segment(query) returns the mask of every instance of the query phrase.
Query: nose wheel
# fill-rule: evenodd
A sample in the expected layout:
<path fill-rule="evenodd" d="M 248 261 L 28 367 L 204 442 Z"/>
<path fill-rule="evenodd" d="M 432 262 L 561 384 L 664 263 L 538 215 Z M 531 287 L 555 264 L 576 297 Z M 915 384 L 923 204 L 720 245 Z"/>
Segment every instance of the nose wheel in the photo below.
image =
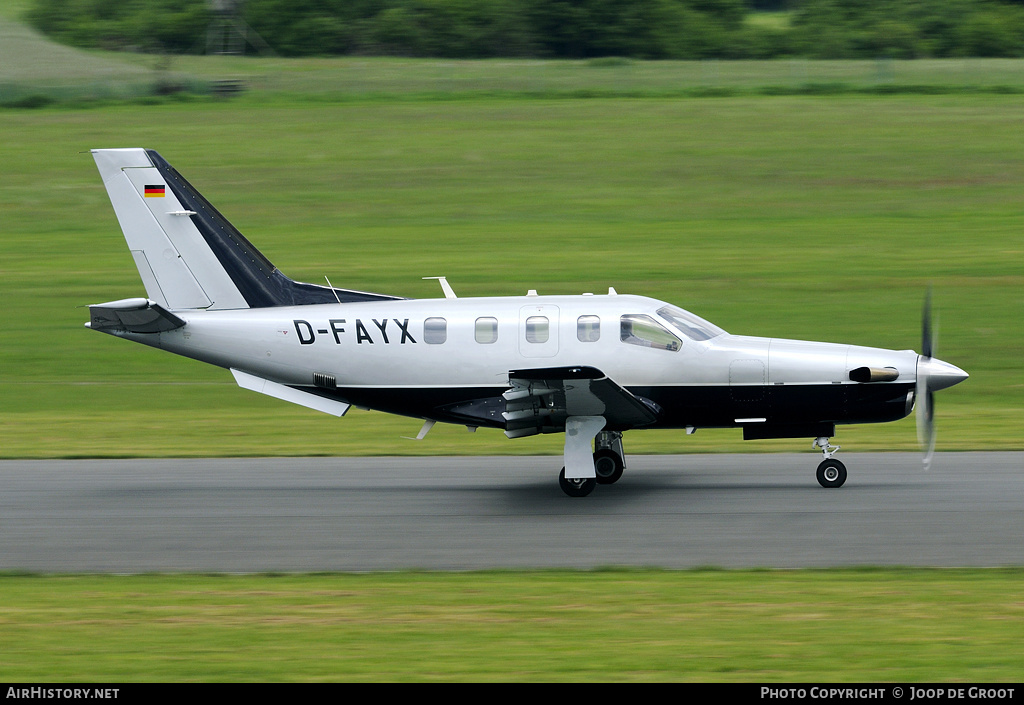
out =
<path fill-rule="evenodd" d="M 841 487 L 845 482 L 847 478 L 847 471 L 845 465 L 841 462 L 835 459 L 828 459 L 821 462 L 818 467 L 816 472 L 817 480 L 822 487 L 829 488 L 834 488 Z"/>
<path fill-rule="evenodd" d="M 847 470 L 844 464 L 833 457 L 841 446 L 831 446 L 827 437 L 819 437 L 814 442 L 813 447 L 821 448 L 825 459 L 818 465 L 816 473 L 817 480 L 822 487 L 829 488 L 837 488 L 842 486 L 847 478 Z"/>

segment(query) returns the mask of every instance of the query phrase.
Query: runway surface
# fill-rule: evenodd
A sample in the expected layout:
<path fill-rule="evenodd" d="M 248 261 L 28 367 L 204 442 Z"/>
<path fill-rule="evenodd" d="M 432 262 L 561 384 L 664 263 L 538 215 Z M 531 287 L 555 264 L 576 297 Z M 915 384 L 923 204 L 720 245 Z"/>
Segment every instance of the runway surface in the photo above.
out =
<path fill-rule="evenodd" d="M 813 474 L 821 454 L 630 456 L 623 480 L 579 500 L 564 496 L 556 483 L 560 457 L 238 459 L 90 461 L 0 461 L 0 570 L 136 573 L 150 571 L 256 572 L 273 571 L 362 571 L 418 568 L 448 570 L 518 567 L 658 566 L 663 567 L 817 567 L 867 565 L 948 566 L 1024 566 L 1024 453 L 940 453 L 928 473 L 914 454 L 842 454 L 851 474 L 844 488 L 827 490 L 817 485 Z"/>

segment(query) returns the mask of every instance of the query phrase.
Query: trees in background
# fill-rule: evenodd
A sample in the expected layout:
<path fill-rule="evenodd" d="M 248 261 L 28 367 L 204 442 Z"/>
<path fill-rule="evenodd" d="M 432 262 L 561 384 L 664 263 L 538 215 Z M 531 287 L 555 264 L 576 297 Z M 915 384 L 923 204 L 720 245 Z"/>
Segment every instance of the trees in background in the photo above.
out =
<path fill-rule="evenodd" d="M 1006 3 L 984 0 L 806 0 L 795 10 L 792 19 L 791 41 L 794 54 L 814 58 L 903 58 L 991 56 L 1017 57 L 1024 55 L 1024 7 L 1019 3 Z"/>
<path fill-rule="evenodd" d="M 515 57 L 583 58 L 617 56 L 645 59 L 762 58 L 797 56 L 816 58 L 904 58 L 974 56 L 1024 56 L 1024 5 L 1017 0 L 734 0 L 246 0 L 243 19 L 280 55 L 385 55 L 464 58 Z M 60 41 L 79 46 L 177 53 L 203 53 L 213 14 L 208 0 L 176 0 L 159 4 L 148 0 L 34 0 L 27 18 L 36 28 Z M 778 22 L 750 21 L 767 11 L 785 10 Z"/>

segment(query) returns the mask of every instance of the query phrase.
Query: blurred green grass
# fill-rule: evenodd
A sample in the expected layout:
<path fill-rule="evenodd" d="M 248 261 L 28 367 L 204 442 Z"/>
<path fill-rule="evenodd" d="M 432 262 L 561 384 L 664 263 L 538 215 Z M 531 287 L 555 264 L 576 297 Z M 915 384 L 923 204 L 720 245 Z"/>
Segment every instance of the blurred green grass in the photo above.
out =
<path fill-rule="evenodd" d="M 822 571 L 610 570 L 584 571 L 213 576 L 0 576 L 0 679 L 15 682 L 279 682 L 324 681 L 681 682 L 994 683 L 1020 680 L 1020 569 L 964 570 L 867 569 Z"/>
<path fill-rule="evenodd" d="M 430 60 L 387 57 L 344 57 L 299 59 L 219 56 L 215 57 L 181 56 L 173 58 L 173 71 L 201 79 L 235 78 L 242 81 L 266 99 L 324 101 L 462 99 L 516 95 L 528 99 L 553 98 L 738 96 L 752 94 L 833 93 L 1019 93 L 1024 91 L 1024 63 L 1013 59 L 817 61 L 796 58 L 770 61 L 640 61 L 617 58 L 582 60 Z M 153 60 L 142 55 L 130 55 L 121 59 L 145 68 Z"/>
<path fill-rule="evenodd" d="M 462 296 L 600 291 L 646 294 L 688 307 L 735 333 L 824 340 L 894 348 L 919 348 L 920 305 L 928 285 L 934 285 L 940 332 L 939 355 L 970 371 L 972 379 L 939 397 L 940 449 L 1020 449 L 1022 313 L 1024 162 L 1019 115 L 1024 96 L 994 93 L 810 96 L 656 97 L 713 80 L 757 93 L 786 75 L 801 83 L 888 79 L 871 62 L 788 62 L 449 62 L 393 59 L 258 59 L 238 57 L 177 57 L 173 69 L 201 79 L 241 75 L 250 89 L 234 99 L 0 111 L 0 292 L 8 308 L 0 323 L 0 457 L 481 453 L 557 453 L 561 439 L 550 437 L 508 441 L 499 433 L 437 427 L 422 444 L 402 441 L 419 422 L 354 411 L 341 421 L 238 390 L 223 371 L 87 332 L 85 304 L 141 294 L 142 287 L 87 149 L 140 145 L 160 150 L 284 271 L 294 278 L 415 297 L 439 296 L 438 286 L 420 277 L 446 275 Z M 902 62 L 893 70 L 924 83 L 973 86 L 1024 85 L 1024 62 L 973 60 L 962 62 Z M 27 50 L 0 63 L 0 83 L 31 65 L 50 66 L 50 79 L 74 66 L 81 84 L 115 65 L 140 72 L 154 57 L 104 52 L 68 54 L 35 34 L 35 51 L 58 58 L 48 65 Z M 701 431 L 695 436 L 653 431 L 628 435 L 629 452 L 693 452 L 794 449 L 793 441 L 742 443 L 735 431 Z M 847 450 L 915 449 L 913 419 L 890 425 L 840 428 Z M 0 33 L 15 25 L 19 2 L 0 10 Z"/>
<path fill-rule="evenodd" d="M 447 275 L 460 295 L 599 292 L 608 288 L 666 299 L 694 310 L 732 332 L 917 349 L 922 298 L 932 284 L 940 319 L 940 356 L 969 370 L 971 380 L 939 396 L 940 449 L 1020 448 L 1021 342 L 1024 170 L 1017 95 L 871 97 L 769 97 L 714 99 L 477 100 L 257 106 L 255 98 L 225 103 L 0 112 L 0 126 L 9 138 L 0 147 L 0 206 L 4 214 L 0 259 L 7 314 L 0 323 L 0 380 L 5 456 L 558 452 L 557 438 L 507 442 L 502 435 L 450 429 L 416 445 L 400 441 L 418 422 L 357 412 L 340 421 L 235 389 L 225 372 L 85 331 L 85 305 L 143 292 L 87 148 L 143 145 L 160 150 L 287 274 L 299 279 L 416 297 L 441 294 L 424 276 Z M 657 432 L 629 434 L 631 452 L 792 449 L 792 442 L 740 444 L 734 432 L 700 432 L 693 437 Z M 913 419 L 889 425 L 841 428 L 843 443 L 855 449 L 914 449 Z"/>

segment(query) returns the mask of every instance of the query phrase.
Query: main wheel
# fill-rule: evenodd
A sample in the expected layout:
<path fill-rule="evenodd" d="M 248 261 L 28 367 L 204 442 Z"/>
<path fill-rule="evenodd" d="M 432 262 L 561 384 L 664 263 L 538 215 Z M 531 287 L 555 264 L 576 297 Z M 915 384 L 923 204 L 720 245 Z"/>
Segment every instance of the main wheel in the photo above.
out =
<path fill-rule="evenodd" d="M 559 475 L 559 484 L 564 493 L 571 497 L 584 497 L 590 494 L 596 486 L 597 482 L 595 478 L 589 478 L 567 479 L 565 476 L 565 468 L 563 467 Z"/>
<path fill-rule="evenodd" d="M 599 484 L 613 484 L 621 478 L 624 470 L 624 462 L 620 455 L 616 452 L 610 449 L 601 449 L 594 453 L 594 461 L 596 476 L 596 482 Z"/>
<path fill-rule="evenodd" d="M 825 459 L 818 467 L 816 472 L 817 480 L 822 487 L 831 488 L 837 488 L 842 486 L 845 482 L 847 478 L 847 471 L 845 465 L 840 461 L 833 459 Z"/>

